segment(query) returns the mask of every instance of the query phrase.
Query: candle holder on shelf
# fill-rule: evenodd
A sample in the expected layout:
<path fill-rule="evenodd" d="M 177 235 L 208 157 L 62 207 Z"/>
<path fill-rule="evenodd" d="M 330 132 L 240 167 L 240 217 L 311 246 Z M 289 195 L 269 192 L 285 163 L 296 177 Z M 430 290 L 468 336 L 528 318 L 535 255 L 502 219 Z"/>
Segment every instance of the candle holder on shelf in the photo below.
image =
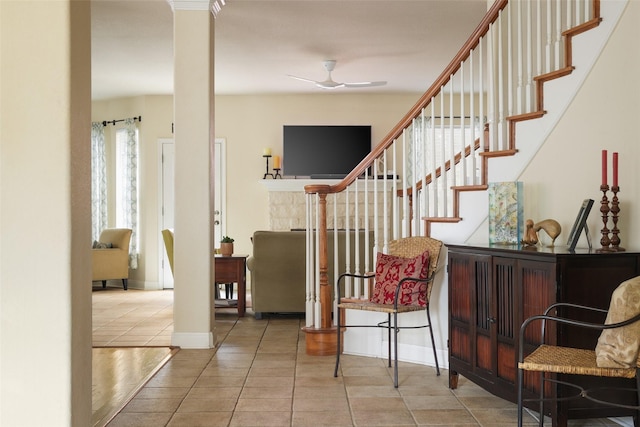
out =
<path fill-rule="evenodd" d="M 266 160 L 266 172 L 263 177 L 263 179 L 267 179 L 268 176 L 270 176 L 275 179 L 274 175 L 273 174 L 269 172 L 269 158 L 273 157 L 270 155 L 263 155 L 263 156 Z"/>
<path fill-rule="evenodd" d="M 274 176 L 274 179 L 278 179 L 278 178 L 282 179 L 282 174 L 281 176 L 280 171 L 281 169 L 279 168 L 274 168 L 273 170 L 276 172 Z"/>
<path fill-rule="evenodd" d="M 620 246 L 619 230 L 617 226 L 619 215 L 620 210 L 619 205 L 617 194 L 619 191 L 619 186 L 613 185 L 611 189 L 613 193 L 613 199 L 612 197 L 610 212 L 611 210 L 613 224 L 612 235 L 610 242 L 611 244 L 610 251 L 617 252 L 622 252 L 626 250 Z"/>
<path fill-rule="evenodd" d="M 603 227 L 601 230 L 602 237 L 600 241 L 602 247 L 596 251 L 598 252 L 609 252 L 611 251 L 609 247 L 611 242 L 609 235 L 610 230 L 607 227 L 609 214 L 610 210 L 609 205 L 609 201 L 607 195 L 609 188 L 608 184 L 603 184 L 599 187 L 603 194 L 601 201 L 601 205 L 600 210 L 603 223 Z"/>

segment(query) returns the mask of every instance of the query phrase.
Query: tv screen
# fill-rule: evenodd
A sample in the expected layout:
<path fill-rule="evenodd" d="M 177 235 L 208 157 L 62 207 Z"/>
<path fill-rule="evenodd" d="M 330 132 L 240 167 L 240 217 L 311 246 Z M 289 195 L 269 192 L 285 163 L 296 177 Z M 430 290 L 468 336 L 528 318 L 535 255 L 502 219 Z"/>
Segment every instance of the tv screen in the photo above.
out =
<path fill-rule="evenodd" d="M 332 178 L 344 178 L 371 150 L 371 126 L 347 125 L 284 125 L 283 130 L 283 175 L 291 177 Z"/>

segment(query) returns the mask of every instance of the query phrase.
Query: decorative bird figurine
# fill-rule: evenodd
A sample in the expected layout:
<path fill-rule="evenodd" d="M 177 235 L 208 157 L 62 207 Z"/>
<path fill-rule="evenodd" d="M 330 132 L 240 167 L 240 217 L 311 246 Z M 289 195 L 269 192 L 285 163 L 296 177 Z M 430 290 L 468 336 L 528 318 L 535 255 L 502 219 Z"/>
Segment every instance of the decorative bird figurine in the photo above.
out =
<path fill-rule="evenodd" d="M 537 233 L 542 228 L 552 240 L 550 247 L 553 247 L 556 239 L 561 233 L 561 228 L 560 224 L 556 221 L 552 219 L 546 219 L 533 225 L 533 230 Z"/>
<path fill-rule="evenodd" d="M 534 224 L 532 220 L 528 219 L 525 226 L 525 235 L 521 242 L 523 245 L 530 246 L 535 246 L 538 242 L 538 237 L 536 232 L 534 229 Z"/>

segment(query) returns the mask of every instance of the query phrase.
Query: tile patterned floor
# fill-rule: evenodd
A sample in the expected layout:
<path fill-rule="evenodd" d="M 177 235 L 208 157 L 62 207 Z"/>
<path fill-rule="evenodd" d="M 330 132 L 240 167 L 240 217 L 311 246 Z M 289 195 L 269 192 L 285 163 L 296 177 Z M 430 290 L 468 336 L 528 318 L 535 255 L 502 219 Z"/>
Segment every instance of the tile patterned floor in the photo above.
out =
<path fill-rule="evenodd" d="M 111 427 L 202 426 L 376 426 L 515 426 L 516 405 L 493 396 L 461 376 L 457 390 L 448 390 L 446 369 L 437 378 L 434 368 L 406 363 L 400 365 L 400 388 L 393 388 L 392 373 L 383 360 L 348 355 L 343 358 L 339 378 L 333 378 L 334 357 L 306 356 L 301 318 L 273 317 L 257 321 L 250 314 L 239 319 L 233 310 L 227 309 L 216 313 L 217 332 L 220 342 L 218 349 L 204 350 L 180 350 L 140 391 L 107 426 Z M 149 343 L 159 343 L 171 333 L 170 307 L 162 307 L 170 298 L 170 291 L 142 292 L 129 290 L 121 306 L 116 303 L 116 292 L 94 293 L 94 319 L 100 319 L 94 326 L 94 343 L 135 343 L 134 336 Z M 612 420 L 572 420 L 571 426 L 592 426 L 617 425 Z M 119 312 L 134 323 L 128 327 L 123 319 L 107 320 L 107 311 L 110 317 Z M 153 302 L 135 308 L 133 295 L 144 299 L 150 297 Z M 147 316 L 154 310 L 157 314 L 159 327 L 152 331 L 153 316 Z M 538 425 L 532 416 L 527 415 L 527 425 Z M 147 293 L 160 294 L 152 297 Z"/>
<path fill-rule="evenodd" d="M 169 346 L 173 329 L 173 291 L 144 291 L 132 289 L 125 291 L 121 288 L 113 288 L 109 287 L 105 289 L 94 287 L 93 294 L 93 346 Z"/>

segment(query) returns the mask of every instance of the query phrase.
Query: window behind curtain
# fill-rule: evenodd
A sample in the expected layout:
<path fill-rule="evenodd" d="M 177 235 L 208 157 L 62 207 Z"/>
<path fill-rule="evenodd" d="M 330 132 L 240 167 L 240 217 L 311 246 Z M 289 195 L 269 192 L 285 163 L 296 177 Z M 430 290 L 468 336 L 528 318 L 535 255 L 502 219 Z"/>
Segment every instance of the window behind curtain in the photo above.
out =
<path fill-rule="evenodd" d="M 138 130 L 131 119 L 126 119 L 132 121 L 129 123 L 125 122 L 126 127 L 116 131 L 116 164 L 115 191 L 116 201 L 115 205 L 116 223 L 116 227 L 121 228 L 132 228 L 132 234 L 130 248 L 130 267 L 133 269 L 137 268 L 138 241 Z"/>

